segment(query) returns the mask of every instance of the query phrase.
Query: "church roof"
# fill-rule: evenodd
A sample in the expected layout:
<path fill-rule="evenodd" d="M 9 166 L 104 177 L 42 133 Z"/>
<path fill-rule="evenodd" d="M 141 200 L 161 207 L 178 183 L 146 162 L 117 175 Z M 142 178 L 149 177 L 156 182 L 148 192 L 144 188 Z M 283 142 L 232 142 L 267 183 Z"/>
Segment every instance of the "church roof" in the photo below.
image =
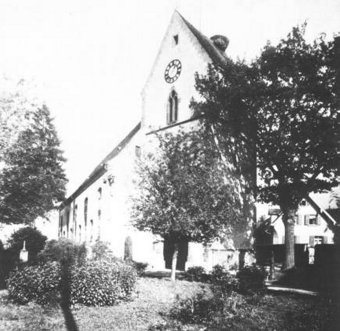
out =
<path fill-rule="evenodd" d="M 223 68 L 225 68 L 228 62 L 228 58 L 217 48 L 216 47 L 210 39 L 204 35 L 198 30 L 189 22 L 178 12 L 177 11 L 178 14 L 182 19 L 186 25 L 196 38 L 202 47 L 207 53 L 211 59 L 215 64 L 220 66 Z"/>
<path fill-rule="evenodd" d="M 128 144 L 135 135 L 141 128 L 141 122 L 139 122 L 127 136 L 107 155 L 91 173 L 87 178 L 72 195 L 67 198 L 60 206 L 59 209 L 63 208 L 71 202 L 83 192 L 98 179 L 105 173 L 107 172 L 107 163 L 119 154 Z"/>

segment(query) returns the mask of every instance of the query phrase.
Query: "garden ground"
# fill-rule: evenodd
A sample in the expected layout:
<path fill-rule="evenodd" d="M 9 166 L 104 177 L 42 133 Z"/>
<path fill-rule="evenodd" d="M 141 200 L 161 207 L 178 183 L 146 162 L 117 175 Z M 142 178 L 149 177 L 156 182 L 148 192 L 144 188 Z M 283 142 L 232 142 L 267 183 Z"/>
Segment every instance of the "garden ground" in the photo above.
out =
<path fill-rule="evenodd" d="M 93 307 L 75 306 L 72 310 L 80 331 L 107 330 L 118 330 L 122 331 L 137 330 L 147 330 L 151 325 L 162 324 L 169 320 L 165 315 L 170 311 L 176 301 L 176 297 L 187 298 L 204 289 L 208 289 L 208 285 L 180 280 L 173 282 L 166 278 L 159 279 L 153 278 L 139 278 L 136 290 L 131 301 L 121 303 L 112 307 Z M 249 311 L 253 312 L 248 316 L 243 315 L 239 321 L 232 330 L 328 330 L 333 331 L 328 322 L 332 319 L 332 310 L 327 306 L 326 301 L 321 302 L 320 298 L 282 294 L 278 295 L 267 295 L 260 299 L 249 301 L 249 305 L 253 305 Z M 42 307 L 36 304 L 31 304 L 20 306 L 8 303 L 6 299 L 6 292 L 2 291 L 0 299 L 0 330 L 12 331 L 31 330 L 37 331 L 42 330 L 66 330 L 61 310 L 57 308 Z M 184 330 L 209 330 L 199 325 L 192 325 Z"/>

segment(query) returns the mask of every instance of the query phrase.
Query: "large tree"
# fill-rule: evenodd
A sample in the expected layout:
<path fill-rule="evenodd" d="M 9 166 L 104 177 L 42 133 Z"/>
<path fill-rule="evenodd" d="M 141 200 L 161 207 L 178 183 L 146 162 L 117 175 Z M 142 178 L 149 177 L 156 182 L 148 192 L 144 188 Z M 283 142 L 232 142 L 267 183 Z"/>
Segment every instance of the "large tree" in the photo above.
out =
<path fill-rule="evenodd" d="M 45 105 L 39 106 L 30 102 L 19 93 L 5 95 L 0 98 L 0 106 L 1 110 L 0 123 L 1 130 L 0 137 L 1 148 L 0 153 L 0 222 L 9 224 L 14 223 L 31 224 L 38 216 L 45 217 L 49 211 L 55 208 L 57 204 L 65 198 L 65 190 L 66 178 L 63 166 L 64 160 L 57 134 L 48 109 Z"/>
<path fill-rule="evenodd" d="M 320 37 L 311 44 L 304 39 L 305 25 L 295 28 L 276 47 L 268 43 L 259 57 L 248 66 L 245 62 L 228 60 L 228 64 L 223 68 L 210 66 L 207 76 L 197 76 L 197 89 L 203 99 L 192 103 L 196 113 L 202 115 L 207 128 L 213 128 L 227 158 L 239 164 L 241 169 L 248 157 L 256 159 L 258 173 L 257 188 L 257 198 L 261 201 L 279 205 L 282 212 L 285 229 L 286 261 L 285 268 L 294 267 L 294 218 L 300 201 L 311 193 L 329 189 L 337 183 L 339 160 L 336 151 L 336 137 L 338 128 L 336 121 L 334 50 L 334 43 L 326 41 L 324 37 Z"/>
<path fill-rule="evenodd" d="M 203 139 L 200 130 L 189 132 L 180 131 L 176 134 L 168 133 L 158 136 L 159 147 L 152 153 L 143 153 L 143 158 L 138 166 L 137 190 L 132 202 L 132 222 L 137 229 L 150 232 L 172 242 L 174 247 L 172 262 L 172 279 L 175 279 L 175 274 L 179 242 L 188 241 L 207 243 L 231 233 L 236 226 L 241 226 L 240 217 L 240 201 L 234 181 L 227 179 L 225 167 L 214 145 Z"/>

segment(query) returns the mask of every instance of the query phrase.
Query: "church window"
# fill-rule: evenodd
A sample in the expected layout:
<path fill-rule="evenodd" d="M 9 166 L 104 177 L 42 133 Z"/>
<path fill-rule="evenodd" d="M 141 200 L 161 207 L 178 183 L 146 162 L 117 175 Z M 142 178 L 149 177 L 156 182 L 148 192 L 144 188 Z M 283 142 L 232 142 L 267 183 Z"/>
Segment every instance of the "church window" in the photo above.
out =
<path fill-rule="evenodd" d="M 102 190 L 101 186 L 98 190 L 98 200 L 101 200 L 102 198 Z"/>
<path fill-rule="evenodd" d="M 81 232 L 82 228 L 80 224 L 79 226 L 79 241 L 80 243 L 82 239 L 82 235 L 81 237 L 82 233 Z"/>
<path fill-rule="evenodd" d="M 177 34 L 173 36 L 173 44 L 174 46 L 178 45 L 179 39 L 179 38 L 178 34 Z"/>
<path fill-rule="evenodd" d="M 84 201 L 84 222 L 86 225 L 87 221 L 88 207 L 88 198 L 86 197 Z"/>
<path fill-rule="evenodd" d="M 135 148 L 135 154 L 138 159 L 142 158 L 141 157 L 141 147 L 136 145 Z"/>
<path fill-rule="evenodd" d="M 73 215 L 74 231 L 74 235 L 76 239 L 77 229 L 77 213 L 78 207 L 76 204 L 73 211 Z"/>
<path fill-rule="evenodd" d="M 94 241 L 93 240 L 93 220 L 90 220 L 90 242 Z"/>
<path fill-rule="evenodd" d="M 168 101 L 167 110 L 167 122 L 168 126 L 170 124 L 176 123 L 178 118 L 178 97 L 176 91 L 173 90 L 170 94 Z"/>
<path fill-rule="evenodd" d="M 67 210 L 66 219 L 66 227 L 67 239 L 69 236 L 69 228 L 70 214 L 70 210 Z"/>
<path fill-rule="evenodd" d="M 97 238 L 100 239 L 101 229 L 101 215 L 102 217 L 101 209 L 98 209 L 98 217 L 97 232 Z"/>

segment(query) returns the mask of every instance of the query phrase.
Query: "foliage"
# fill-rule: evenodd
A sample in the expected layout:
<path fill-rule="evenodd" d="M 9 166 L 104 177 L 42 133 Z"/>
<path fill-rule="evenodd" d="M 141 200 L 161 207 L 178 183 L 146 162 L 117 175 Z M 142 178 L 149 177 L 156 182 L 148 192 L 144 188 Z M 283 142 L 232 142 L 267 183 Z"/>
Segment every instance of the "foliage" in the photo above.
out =
<path fill-rule="evenodd" d="M 255 303 L 246 296 L 242 306 L 237 306 L 237 312 L 230 314 L 228 310 L 223 313 L 216 312 L 213 320 L 198 324 L 186 324 L 169 317 L 169 310 L 178 303 L 173 301 L 174 295 L 179 294 L 182 299 L 193 296 L 195 292 L 202 291 L 202 284 L 183 281 L 179 281 L 174 284 L 165 279 L 141 278 L 137 285 L 138 296 L 132 301 L 123 302 L 111 307 L 91 307 L 79 305 L 75 306 L 77 323 L 80 330 L 89 331 L 100 329 L 116 331 L 125 330 L 176 330 L 186 331 L 209 330 L 215 331 L 220 330 L 285 330 L 289 331 L 302 330 L 314 331 L 321 330 L 337 330 L 338 324 L 334 317 L 338 316 L 339 306 L 321 297 L 298 296 L 289 294 L 278 294 L 272 295 L 268 294 L 262 297 Z M 27 305 L 19 306 L 10 302 L 6 298 L 6 292 L 2 291 L 0 295 L 0 328 L 10 331 L 39 330 L 65 330 L 64 318 L 59 307 L 50 307 L 46 305 L 41 306 L 33 303 Z M 208 292 L 206 300 L 212 296 Z"/>
<path fill-rule="evenodd" d="M 86 257 L 86 253 L 87 253 L 85 244 L 76 244 L 71 240 L 64 238 L 60 238 L 57 240 L 53 240 L 47 241 L 44 249 L 40 252 L 38 256 L 38 260 L 42 263 L 54 261 L 61 262 L 62 260 L 66 260 L 72 264 L 80 264 L 84 263 Z"/>
<path fill-rule="evenodd" d="M 199 266 L 194 266 L 189 268 L 188 268 L 185 273 L 185 279 L 190 280 L 188 281 L 203 282 L 207 281 L 208 276 L 206 271 L 203 267 Z"/>
<path fill-rule="evenodd" d="M 73 265 L 70 269 L 70 277 L 71 303 L 75 304 L 77 303 L 92 306 L 97 306 L 112 305 L 118 301 L 129 297 L 133 290 L 136 282 L 137 274 L 134 268 L 122 262 L 118 263 L 110 263 L 103 261 L 87 261 L 80 265 Z M 7 282 L 10 299 L 16 303 L 23 304 L 33 301 L 42 304 L 49 303 L 53 304 L 59 301 L 59 292 L 61 288 L 61 274 L 60 263 L 53 261 L 48 261 L 43 264 L 25 267 L 12 273 Z"/>
<path fill-rule="evenodd" d="M 234 188 L 226 180 L 222 165 L 212 144 L 201 139 L 200 131 L 189 132 L 179 131 L 176 135 L 169 133 L 159 136 L 159 153 L 146 156 L 145 162 L 140 163 L 138 170 L 140 177 L 138 194 L 134 197 L 132 213 L 134 226 L 141 230 L 148 230 L 163 237 L 169 237 L 175 241 L 186 240 L 199 242 L 210 241 L 218 237 L 221 231 L 226 231 L 239 221 L 237 212 L 239 204 L 238 198 Z"/>
<path fill-rule="evenodd" d="M 337 112 L 335 90 L 334 42 L 328 42 L 322 37 L 310 44 L 304 40 L 305 26 L 293 28 L 291 33 L 276 46 L 268 45 L 264 48 L 260 57 L 248 65 L 240 61 L 234 62 L 230 58 L 224 68 L 209 67 L 208 76 L 197 76 L 196 87 L 202 99 L 191 104 L 197 115 L 202 115 L 207 132 L 213 134 L 227 160 L 240 169 L 246 178 L 251 177 L 251 167 L 255 168 L 251 161 L 256 159 L 256 165 L 261 179 L 257 184 L 258 200 L 280 205 L 286 229 L 293 227 L 292 215 L 294 215 L 300 201 L 310 193 L 329 189 L 337 184 L 339 157 L 336 152 L 337 132 Z M 292 230 L 286 237 L 287 254 L 286 259 L 286 267 L 294 266 Z M 250 184 L 256 182 L 249 180 Z"/>
<path fill-rule="evenodd" d="M 139 276 L 139 277 L 144 275 L 145 271 L 148 266 L 148 263 L 139 262 L 135 261 L 128 261 L 128 264 L 132 265 L 136 271 L 138 276 Z"/>
<path fill-rule="evenodd" d="M 102 240 L 97 239 L 95 243 L 92 247 L 91 252 L 92 250 L 92 259 L 95 260 L 108 260 L 115 259 L 115 258 L 108 242 L 100 241 Z"/>
<path fill-rule="evenodd" d="M 40 304 L 53 303 L 57 303 L 59 293 L 60 277 L 60 268 L 57 262 L 48 262 L 43 265 L 27 266 L 12 273 L 7 281 L 7 286 L 9 293 L 9 298 L 13 301 L 19 304 L 25 304 L 32 301 Z"/>
<path fill-rule="evenodd" d="M 240 203 L 236 187 L 227 175 L 213 143 L 203 138 L 200 130 L 186 132 L 179 130 L 177 134 L 167 133 L 158 136 L 157 140 L 159 147 L 156 152 L 145 155 L 138 166 L 137 190 L 132 202 L 132 223 L 137 229 L 151 232 L 173 243 L 176 251 L 176 245 L 182 241 L 208 242 L 232 233 L 233 229 L 241 222 L 239 215 Z"/>
<path fill-rule="evenodd" d="M 290 295 L 261 296 L 254 300 L 254 296 L 250 298 L 239 293 L 233 292 L 226 296 L 220 289 L 216 288 L 212 297 L 207 295 L 203 292 L 195 295 L 190 298 L 180 299 L 178 298 L 168 314 L 169 322 L 159 326 L 153 330 L 171 330 L 170 326 L 174 323 L 178 330 L 191 330 L 190 324 L 196 326 L 193 330 L 199 329 L 208 330 L 278 330 L 332 330 L 336 324 L 336 312 L 337 306 L 322 298 L 295 297 Z"/>
<path fill-rule="evenodd" d="M 119 300 L 126 298 L 131 294 L 135 284 L 137 275 L 133 268 L 123 263 L 119 264 L 113 264 L 102 261 L 88 261 L 83 265 L 72 270 L 71 281 L 71 302 L 94 306 L 112 305 Z"/>
<path fill-rule="evenodd" d="M 263 294 L 266 288 L 264 282 L 266 275 L 264 269 L 254 265 L 252 266 L 246 266 L 238 271 L 237 275 L 238 283 L 238 292 L 242 294 L 252 295 L 255 294 Z"/>
<path fill-rule="evenodd" d="M 21 228 L 12 234 L 8 241 L 9 246 L 9 250 L 13 251 L 13 257 L 15 258 L 15 262 L 19 262 L 19 253 L 23 246 L 23 242 L 26 241 L 26 249 L 28 252 L 28 262 L 34 262 L 36 259 L 39 252 L 43 250 L 47 237 L 43 235 L 40 231 L 34 228 L 30 227 Z"/>
<path fill-rule="evenodd" d="M 48 212 L 56 207 L 56 204 L 65 198 L 65 190 L 66 178 L 62 165 L 65 160 L 60 149 L 60 143 L 48 109 L 45 105 L 40 106 L 26 98 L 19 93 L 0 95 L 0 204 L 0 213 L 1 221 L 5 223 L 30 224 L 38 217 L 46 217 Z"/>

